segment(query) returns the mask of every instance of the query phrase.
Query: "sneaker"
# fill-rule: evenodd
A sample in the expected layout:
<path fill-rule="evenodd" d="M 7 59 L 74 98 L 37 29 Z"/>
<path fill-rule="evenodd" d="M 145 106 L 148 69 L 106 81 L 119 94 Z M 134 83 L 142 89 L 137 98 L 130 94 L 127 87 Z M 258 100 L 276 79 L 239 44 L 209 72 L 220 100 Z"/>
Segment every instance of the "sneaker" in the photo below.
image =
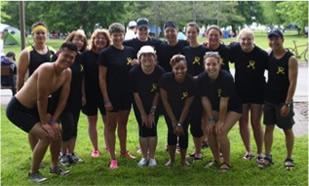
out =
<path fill-rule="evenodd" d="M 60 155 L 59 161 L 62 166 L 70 166 L 71 163 L 70 162 L 69 156 L 65 154 L 61 154 L 63 155 Z"/>
<path fill-rule="evenodd" d="M 129 151 L 127 151 L 124 153 L 121 152 L 121 155 L 122 157 L 126 157 L 132 159 L 136 159 L 136 157 L 130 154 Z"/>
<path fill-rule="evenodd" d="M 148 164 L 147 159 L 143 158 L 136 164 L 140 167 L 141 167 L 147 166 L 147 162 Z"/>
<path fill-rule="evenodd" d="M 94 149 L 91 154 L 91 156 L 97 158 L 95 157 L 99 157 L 99 151 L 95 149 Z"/>
<path fill-rule="evenodd" d="M 157 166 L 157 163 L 155 159 L 150 159 L 148 165 L 149 167 L 153 167 Z"/>
<path fill-rule="evenodd" d="M 195 155 L 193 159 L 193 162 L 198 162 L 202 161 L 203 157 L 202 153 L 198 154 L 200 155 Z"/>
<path fill-rule="evenodd" d="M 260 155 L 258 157 L 257 155 L 256 162 L 259 164 L 263 164 L 264 156 Z"/>
<path fill-rule="evenodd" d="M 110 167 L 112 169 L 117 169 L 118 168 L 117 161 L 118 160 L 111 160 L 109 168 Z"/>
<path fill-rule="evenodd" d="M 250 153 L 246 153 L 243 157 L 244 160 L 250 160 L 255 157 L 254 156 L 254 155 Z"/>
<path fill-rule="evenodd" d="M 56 167 L 52 169 L 51 167 L 49 172 L 53 174 L 55 174 L 61 176 L 67 175 L 71 173 L 70 172 L 69 170 L 64 170 L 57 166 Z"/>
<path fill-rule="evenodd" d="M 138 147 L 137 149 L 137 153 L 139 154 L 143 154 L 142 153 L 141 147 Z"/>
<path fill-rule="evenodd" d="M 69 155 L 70 162 L 73 163 L 78 163 L 82 162 L 82 159 L 80 158 L 73 152 L 71 155 Z"/>
<path fill-rule="evenodd" d="M 29 173 L 28 175 L 29 179 L 34 180 L 32 181 L 36 181 L 34 182 L 41 184 L 39 183 L 43 183 L 47 181 L 48 181 L 48 179 L 40 174 L 40 172 L 35 172 L 37 173 L 31 173 L 33 174 Z"/>

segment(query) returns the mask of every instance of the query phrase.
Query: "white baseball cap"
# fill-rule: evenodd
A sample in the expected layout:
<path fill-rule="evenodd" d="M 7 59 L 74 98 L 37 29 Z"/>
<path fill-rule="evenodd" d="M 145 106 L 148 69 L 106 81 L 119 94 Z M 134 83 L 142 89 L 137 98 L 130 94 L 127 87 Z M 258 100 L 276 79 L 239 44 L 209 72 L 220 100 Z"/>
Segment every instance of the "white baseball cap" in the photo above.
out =
<path fill-rule="evenodd" d="M 137 25 L 136 21 L 130 21 L 128 25 L 129 28 L 134 27 L 138 26 Z"/>
<path fill-rule="evenodd" d="M 149 45 L 146 45 L 142 47 L 141 48 L 138 52 L 137 55 L 138 59 L 139 59 L 141 55 L 147 53 L 151 53 L 155 55 L 156 53 L 156 52 L 153 47 Z"/>

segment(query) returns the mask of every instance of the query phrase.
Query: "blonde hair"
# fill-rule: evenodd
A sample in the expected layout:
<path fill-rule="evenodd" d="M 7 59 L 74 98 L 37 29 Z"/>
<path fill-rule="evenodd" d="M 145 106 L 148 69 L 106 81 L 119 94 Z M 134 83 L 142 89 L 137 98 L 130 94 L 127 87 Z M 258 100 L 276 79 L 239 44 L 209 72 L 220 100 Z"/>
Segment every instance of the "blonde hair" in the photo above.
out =
<path fill-rule="evenodd" d="M 86 49 L 87 45 L 87 40 L 86 35 L 85 35 L 79 31 L 75 31 L 71 32 L 66 38 L 65 41 L 68 42 L 68 41 L 72 42 L 74 38 L 75 37 L 79 37 L 83 39 L 84 44 L 80 51 L 84 51 Z"/>
<path fill-rule="evenodd" d="M 243 28 L 245 29 L 242 29 L 239 33 L 237 37 L 237 41 L 240 41 L 241 37 L 246 34 L 248 34 L 252 36 L 252 40 L 254 40 L 254 34 L 252 30 L 248 28 Z"/>
<path fill-rule="evenodd" d="M 109 34 L 107 30 L 105 29 L 96 29 L 91 36 L 91 40 L 88 48 L 90 51 L 96 50 L 96 47 L 94 43 L 95 37 L 96 37 L 100 34 L 104 35 L 104 37 L 105 37 L 107 41 L 107 45 L 105 46 L 109 46 L 111 43 L 110 35 Z"/>

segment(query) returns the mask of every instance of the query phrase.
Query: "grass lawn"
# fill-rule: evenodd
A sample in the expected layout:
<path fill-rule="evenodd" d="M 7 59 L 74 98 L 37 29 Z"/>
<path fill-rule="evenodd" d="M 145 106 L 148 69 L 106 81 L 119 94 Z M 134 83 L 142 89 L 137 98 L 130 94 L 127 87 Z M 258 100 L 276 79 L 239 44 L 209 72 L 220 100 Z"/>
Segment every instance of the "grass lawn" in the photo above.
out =
<path fill-rule="evenodd" d="M 296 166 L 291 172 L 284 169 L 283 162 L 285 158 L 284 134 L 276 128 L 274 136 L 273 153 L 274 165 L 264 170 L 259 169 L 256 164 L 255 159 L 248 161 L 242 159 L 245 150 L 238 131 L 238 125 L 235 125 L 229 135 L 231 143 L 231 155 L 232 169 L 222 174 L 215 169 L 208 169 L 204 168 L 205 162 L 213 160 L 209 148 L 203 150 L 204 158 L 202 162 L 195 163 L 190 167 L 182 167 L 179 163 L 180 154 L 176 154 L 176 163 L 174 167 L 170 168 L 165 167 L 164 164 L 168 159 L 168 154 L 164 149 L 167 134 L 166 125 L 163 118 L 159 118 L 158 131 L 159 141 L 157 149 L 156 158 L 158 162 L 158 166 L 154 168 L 143 168 L 137 167 L 136 163 L 142 157 L 138 154 L 136 161 L 118 157 L 118 164 L 120 168 L 116 170 L 111 170 L 108 168 L 109 158 L 108 154 L 104 152 L 104 145 L 102 133 L 102 121 L 98 122 L 99 140 L 99 147 L 102 155 L 98 158 L 93 158 L 89 155 L 92 149 L 87 130 L 87 119 L 82 113 L 79 124 L 76 152 L 85 162 L 74 165 L 68 168 L 73 174 L 63 177 L 57 177 L 48 173 L 48 166 L 44 169 L 40 171 L 51 180 L 46 184 L 55 185 L 158 185 L 264 185 L 308 185 L 308 136 L 295 137 L 295 146 L 293 156 Z M 31 152 L 27 139 L 27 134 L 19 129 L 8 121 L 5 115 L 5 108 L 1 107 L 1 183 L 4 185 L 29 185 L 34 183 L 27 179 L 27 174 L 30 169 Z M 136 155 L 136 148 L 138 145 L 137 125 L 132 111 L 131 113 L 128 125 L 128 150 Z M 50 158 L 50 154 L 48 151 L 43 161 L 48 165 Z M 188 153 L 193 151 L 192 138 L 190 134 L 190 139 Z M 251 138 L 253 152 L 256 148 L 252 138 Z M 117 158 L 119 155 L 119 145 L 117 139 Z"/>

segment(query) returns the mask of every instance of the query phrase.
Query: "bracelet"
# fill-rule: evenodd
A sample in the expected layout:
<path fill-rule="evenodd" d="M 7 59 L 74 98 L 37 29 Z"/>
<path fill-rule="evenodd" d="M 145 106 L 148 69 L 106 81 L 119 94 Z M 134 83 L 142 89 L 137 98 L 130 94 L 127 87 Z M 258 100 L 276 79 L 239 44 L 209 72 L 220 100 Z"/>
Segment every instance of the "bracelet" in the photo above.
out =
<path fill-rule="evenodd" d="M 209 120 L 208 118 L 208 123 L 215 123 L 215 119 L 211 118 Z"/>
<path fill-rule="evenodd" d="M 177 124 L 178 127 L 181 127 L 182 125 L 179 121 Z"/>
<path fill-rule="evenodd" d="M 285 103 L 283 104 L 289 107 L 291 106 L 292 102 L 288 103 Z"/>
<path fill-rule="evenodd" d="M 111 102 L 109 101 L 111 100 L 107 99 L 105 101 L 104 99 L 104 104 L 109 103 Z"/>
<path fill-rule="evenodd" d="M 54 124 L 59 122 L 56 120 L 51 119 L 49 122 L 50 124 Z"/>

